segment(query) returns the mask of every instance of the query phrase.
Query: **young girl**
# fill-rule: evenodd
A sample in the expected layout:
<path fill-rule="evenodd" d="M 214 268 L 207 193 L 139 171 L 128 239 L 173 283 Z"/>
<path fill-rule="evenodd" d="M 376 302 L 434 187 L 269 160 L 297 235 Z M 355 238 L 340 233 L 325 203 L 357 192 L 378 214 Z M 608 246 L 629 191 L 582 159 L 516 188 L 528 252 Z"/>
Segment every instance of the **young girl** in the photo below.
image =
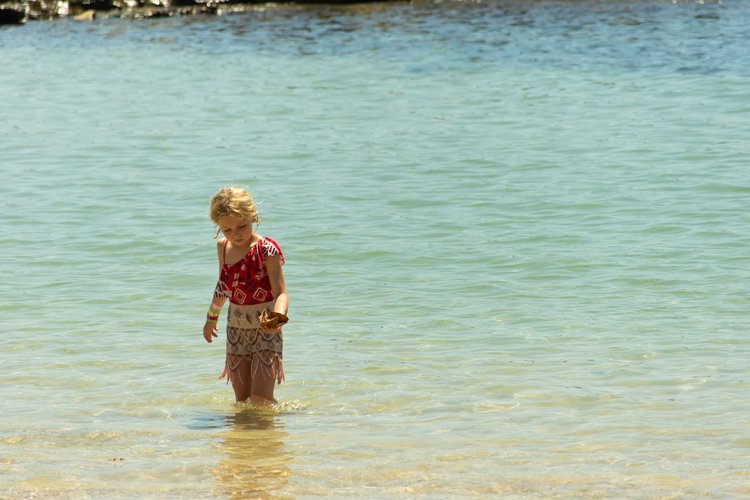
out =
<path fill-rule="evenodd" d="M 279 246 L 273 239 L 257 234 L 252 226 L 259 222 L 256 205 L 247 189 L 236 186 L 223 188 L 211 199 L 210 218 L 218 228 L 216 236 L 221 232 L 224 237 L 218 240 L 219 278 L 203 329 L 203 337 L 209 344 L 217 335 L 218 318 L 225 301 L 229 299 L 225 369 L 220 378 L 227 377 L 232 384 L 237 402 L 249 400 L 259 404 L 272 404 L 275 383 L 281 383 L 284 379 L 282 352 L 283 339 L 280 325 L 286 322 L 288 299 L 282 268 L 284 258 Z"/>

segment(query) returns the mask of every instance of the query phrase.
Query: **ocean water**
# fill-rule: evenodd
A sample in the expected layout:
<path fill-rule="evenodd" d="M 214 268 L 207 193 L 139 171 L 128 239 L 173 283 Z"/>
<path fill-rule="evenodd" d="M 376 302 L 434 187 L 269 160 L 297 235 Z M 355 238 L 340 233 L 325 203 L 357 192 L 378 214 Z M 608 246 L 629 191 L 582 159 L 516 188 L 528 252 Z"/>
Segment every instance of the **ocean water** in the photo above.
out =
<path fill-rule="evenodd" d="M 40 22 L 0 29 L 0 318 L 0 498 L 302 498 L 307 497 L 736 498 L 750 495 L 750 407 L 749 390 L 750 198 L 750 7 L 741 1 L 498 1 L 490 2 L 426 2 L 341 6 L 270 6 L 216 17 Z M 204 343 L 200 330 L 218 272 L 207 200 L 227 184 L 248 185 L 260 203 L 261 232 L 282 244 L 291 304 L 285 335 L 286 382 L 276 389 L 280 407 L 266 410 L 235 404 L 231 389 L 219 380 L 224 345 Z"/>

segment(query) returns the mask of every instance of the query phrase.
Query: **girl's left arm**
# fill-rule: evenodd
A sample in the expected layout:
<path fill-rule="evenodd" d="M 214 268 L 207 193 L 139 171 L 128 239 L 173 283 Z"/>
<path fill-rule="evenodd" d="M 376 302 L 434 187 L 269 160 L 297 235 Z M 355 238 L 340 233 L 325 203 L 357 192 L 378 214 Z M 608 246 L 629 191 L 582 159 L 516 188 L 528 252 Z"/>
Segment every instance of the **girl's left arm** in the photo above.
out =
<path fill-rule="evenodd" d="M 278 254 L 274 256 L 268 256 L 265 261 L 266 268 L 272 289 L 273 294 L 275 298 L 274 312 L 281 313 L 287 315 L 289 300 L 286 288 L 281 262 L 281 258 Z"/>

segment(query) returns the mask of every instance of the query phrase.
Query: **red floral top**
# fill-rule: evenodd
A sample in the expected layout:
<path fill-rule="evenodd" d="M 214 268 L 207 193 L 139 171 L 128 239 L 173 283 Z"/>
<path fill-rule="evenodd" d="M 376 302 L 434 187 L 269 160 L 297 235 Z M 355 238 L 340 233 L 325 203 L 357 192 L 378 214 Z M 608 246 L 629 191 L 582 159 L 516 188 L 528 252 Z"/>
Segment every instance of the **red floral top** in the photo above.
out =
<path fill-rule="evenodd" d="M 216 297 L 228 297 L 231 303 L 240 305 L 257 304 L 273 301 L 274 298 L 269 278 L 265 268 L 264 263 L 267 257 L 276 255 L 280 256 L 282 265 L 285 261 L 281 249 L 275 241 L 267 237 L 263 237 L 258 242 L 252 245 L 243 259 L 231 265 L 224 264 L 214 293 Z M 226 255 L 226 240 L 224 246 L 224 260 Z"/>

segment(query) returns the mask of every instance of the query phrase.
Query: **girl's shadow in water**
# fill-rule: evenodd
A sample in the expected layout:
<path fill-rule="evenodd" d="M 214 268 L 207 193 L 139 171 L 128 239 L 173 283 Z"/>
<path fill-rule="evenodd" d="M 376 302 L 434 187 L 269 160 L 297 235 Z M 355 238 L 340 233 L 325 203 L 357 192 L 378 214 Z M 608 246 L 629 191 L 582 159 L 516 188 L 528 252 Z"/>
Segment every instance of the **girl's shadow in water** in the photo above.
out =
<path fill-rule="evenodd" d="M 211 417 L 203 419 L 203 424 L 194 427 L 211 428 L 222 427 L 217 436 L 220 450 L 224 456 L 212 470 L 220 494 L 229 498 L 283 498 L 292 496 L 283 494 L 289 481 L 291 457 L 285 452 L 284 443 L 288 435 L 285 428 L 281 413 L 272 409 L 260 408 L 238 405 L 231 414 L 219 418 Z"/>

